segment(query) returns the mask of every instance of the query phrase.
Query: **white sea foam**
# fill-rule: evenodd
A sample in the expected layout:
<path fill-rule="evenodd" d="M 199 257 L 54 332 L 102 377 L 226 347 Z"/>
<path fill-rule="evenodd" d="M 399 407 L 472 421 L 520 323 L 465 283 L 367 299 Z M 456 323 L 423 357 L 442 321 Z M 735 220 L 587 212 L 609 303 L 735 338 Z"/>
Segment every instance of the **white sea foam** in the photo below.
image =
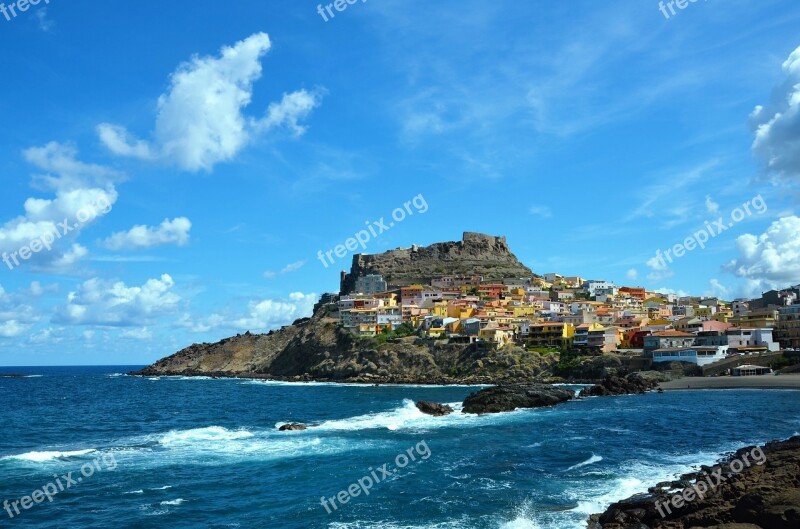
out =
<path fill-rule="evenodd" d="M 183 504 L 187 500 L 181 499 L 183 498 L 179 498 L 177 499 L 168 501 L 164 501 L 160 503 L 160 505 L 165 506 L 177 506 Z"/>
<path fill-rule="evenodd" d="M 85 449 L 87 450 L 71 451 L 36 451 L 28 452 L 23 454 L 7 456 L 0 458 L 0 460 L 9 460 L 7 459 L 35 462 L 45 462 L 59 459 L 63 459 L 82 456 L 95 452 L 95 449 Z"/>
<path fill-rule="evenodd" d="M 191 464 L 201 460 L 205 464 L 228 464 L 232 461 L 266 461 L 297 458 L 328 457 L 344 453 L 374 449 L 375 443 L 368 440 L 356 441 L 345 438 L 309 435 L 286 435 L 273 429 L 262 430 L 230 429 L 219 426 L 208 427 L 185 430 L 173 430 L 166 433 L 153 434 L 129 440 L 132 445 L 122 450 L 127 453 L 126 464 L 143 468 L 156 467 L 174 463 Z"/>
<path fill-rule="evenodd" d="M 249 438 L 255 435 L 247 430 L 229 430 L 225 428 L 216 426 L 211 427 L 201 428 L 179 431 L 171 431 L 161 437 L 160 442 L 165 447 L 202 443 L 216 443 Z"/>
<path fill-rule="evenodd" d="M 625 477 L 613 481 L 609 490 L 601 495 L 595 496 L 578 501 L 578 505 L 572 510 L 585 516 L 604 511 L 610 504 L 621 500 L 643 491 L 643 481 L 636 477 Z M 592 486 L 597 487 L 598 483 L 593 483 Z"/>
<path fill-rule="evenodd" d="M 603 460 L 603 457 L 593 454 L 591 457 L 584 461 L 568 468 L 566 471 L 569 471 L 599 462 Z"/>
<path fill-rule="evenodd" d="M 325 421 L 318 426 L 306 432 L 312 432 L 317 430 L 326 431 L 352 431 L 374 429 L 386 429 L 392 431 L 403 430 L 411 428 L 438 428 L 476 426 L 521 420 L 525 420 L 532 411 L 523 409 L 501 414 L 489 414 L 479 415 L 462 413 L 463 405 L 459 402 L 446 403 L 454 409 L 453 413 L 447 416 L 437 417 L 422 413 L 411 399 L 405 399 L 402 406 L 388 411 L 362 415 L 344 419 Z"/>
<path fill-rule="evenodd" d="M 513 520 L 503 524 L 500 527 L 500 529 L 540 529 L 540 526 L 533 520 L 521 515 Z"/>

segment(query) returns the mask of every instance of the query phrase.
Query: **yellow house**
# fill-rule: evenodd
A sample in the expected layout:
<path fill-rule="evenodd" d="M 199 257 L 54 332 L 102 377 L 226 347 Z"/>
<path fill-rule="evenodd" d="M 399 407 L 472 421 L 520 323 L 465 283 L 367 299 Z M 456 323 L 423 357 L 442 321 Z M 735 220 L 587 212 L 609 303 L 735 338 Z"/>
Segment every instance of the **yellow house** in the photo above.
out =
<path fill-rule="evenodd" d="M 539 323 L 531 324 L 528 337 L 528 345 L 535 347 L 541 347 L 566 346 L 570 345 L 575 334 L 575 326 L 569 323 L 557 322 L 548 322 L 546 323 Z"/>
<path fill-rule="evenodd" d="M 730 319 L 730 322 L 740 327 L 747 328 L 772 328 L 775 324 L 777 314 L 777 310 L 765 309 L 759 309 L 735 318 Z"/>
<path fill-rule="evenodd" d="M 435 302 L 433 306 L 429 309 L 431 315 L 438 317 L 449 317 L 449 306 L 447 302 Z"/>
<path fill-rule="evenodd" d="M 711 307 L 707 307 L 703 306 L 701 307 L 697 307 L 695 310 L 695 316 L 698 317 L 709 317 L 713 316 L 712 309 Z"/>
<path fill-rule="evenodd" d="M 430 328 L 426 333 L 428 337 L 435 338 L 442 336 L 445 332 L 445 328 L 436 327 L 438 328 Z"/>
<path fill-rule="evenodd" d="M 719 310 L 716 314 L 713 315 L 712 319 L 723 323 L 728 323 L 734 316 L 733 310 L 729 308 Z"/>

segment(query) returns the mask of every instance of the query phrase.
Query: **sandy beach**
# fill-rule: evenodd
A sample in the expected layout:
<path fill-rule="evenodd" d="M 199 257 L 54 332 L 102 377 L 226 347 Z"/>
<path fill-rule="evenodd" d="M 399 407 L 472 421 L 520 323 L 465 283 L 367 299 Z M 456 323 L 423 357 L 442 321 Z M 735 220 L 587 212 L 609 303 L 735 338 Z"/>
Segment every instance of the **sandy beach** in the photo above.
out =
<path fill-rule="evenodd" d="M 776 376 L 771 374 L 769 375 L 733 377 L 729 376 L 719 377 L 687 377 L 669 382 L 661 383 L 659 387 L 665 390 L 712 389 L 800 389 L 800 374 L 789 374 Z"/>

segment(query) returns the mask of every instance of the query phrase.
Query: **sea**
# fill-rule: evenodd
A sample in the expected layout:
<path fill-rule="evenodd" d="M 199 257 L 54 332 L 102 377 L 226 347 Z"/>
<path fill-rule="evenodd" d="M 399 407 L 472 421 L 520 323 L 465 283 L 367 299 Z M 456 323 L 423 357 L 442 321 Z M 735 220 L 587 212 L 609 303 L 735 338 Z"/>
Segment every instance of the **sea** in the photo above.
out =
<path fill-rule="evenodd" d="M 380 386 L 177 377 L 132 377 L 125 373 L 143 366 L 109 367 L 0 368 L 0 373 L 20 373 L 21 378 L 0 378 L 0 528 L 114 528 L 545 529 L 585 528 L 587 516 L 653 485 L 714 461 L 739 447 L 797 435 L 800 430 L 800 392 L 781 390 L 697 390 L 575 400 L 556 407 L 480 416 L 460 414 L 462 399 L 480 387 Z M 445 417 L 424 416 L 414 405 L 419 399 L 451 404 L 457 412 Z M 286 423 L 317 425 L 304 431 L 278 431 Z"/>

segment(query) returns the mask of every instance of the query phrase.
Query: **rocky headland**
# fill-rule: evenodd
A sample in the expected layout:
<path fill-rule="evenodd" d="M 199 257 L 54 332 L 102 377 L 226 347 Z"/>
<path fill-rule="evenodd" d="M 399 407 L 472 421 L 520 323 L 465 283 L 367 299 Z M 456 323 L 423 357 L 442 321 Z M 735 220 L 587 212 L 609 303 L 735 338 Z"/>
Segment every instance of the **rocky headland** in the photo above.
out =
<path fill-rule="evenodd" d="M 311 318 L 266 334 L 245 333 L 213 344 L 195 344 L 144 369 L 132 374 L 147 376 L 163 376 L 167 375 L 257 378 L 292 381 L 324 381 L 358 383 L 469 384 L 492 384 L 551 379 L 559 360 L 559 354 L 538 354 L 513 345 L 497 349 L 480 344 L 449 344 L 444 341 L 409 337 L 384 343 L 376 339 L 359 339 L 337 325 L 337 321 L 327 316 L 324 309 Z"/>
<path fill-rule="evenodd" d="M 702 467 L 700 472 L 685 474 L 675 481 L 662 483 L 650 488 L 647 493 L 641 493 L 612 505 L 603 513 L 590 516 L 588 529 L 797 529 L 800 525 L 800 435 L 787 440 L 768 443 L 762 447 L 751 446 L 738 450 L 712 467 Z"/>

